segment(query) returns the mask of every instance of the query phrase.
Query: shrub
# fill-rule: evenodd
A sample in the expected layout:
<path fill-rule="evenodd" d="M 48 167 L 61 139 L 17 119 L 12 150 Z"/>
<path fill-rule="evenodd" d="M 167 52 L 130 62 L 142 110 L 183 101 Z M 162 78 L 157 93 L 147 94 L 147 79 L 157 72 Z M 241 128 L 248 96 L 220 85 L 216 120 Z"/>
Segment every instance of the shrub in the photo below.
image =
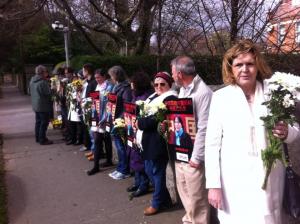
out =
<path fill-rule="evenodd" d="M 126 57 L 117 55 L 113 56 L 100 56 L 87 55 L 83 56 L 78 56 L 73 58 L 71 62 L 75 69 L 80 69 L 84 63 L 91 63 L 97 68 L 102 68 L 107 71 L 111 67 L 115 65 L 121 65 L 125 70 L 129 76 L 138 71 L 142 70 L 152 76 L 158 71 L 158 56 L 153 55 L 131 56 Z M 207 84 L 212 85 L 223 84 L 221 72 L 222 56 L 193 56 L 192 58 L 194 59 L 197 72 L 203 79 Z M 265 55 L 266 59 L 273 71 L 277 71 L 288 72 L 292 73 L 296 75 L 300 73 L 300 63 L 297 62 L 300 60 L 300 55 Z M 168 56 L 161 56 L 159 59 L 160 64 L 159 69 L 161 71 L 165 71 L 170 72 L 170 62 L 175 56 L 170 55 Z"/>

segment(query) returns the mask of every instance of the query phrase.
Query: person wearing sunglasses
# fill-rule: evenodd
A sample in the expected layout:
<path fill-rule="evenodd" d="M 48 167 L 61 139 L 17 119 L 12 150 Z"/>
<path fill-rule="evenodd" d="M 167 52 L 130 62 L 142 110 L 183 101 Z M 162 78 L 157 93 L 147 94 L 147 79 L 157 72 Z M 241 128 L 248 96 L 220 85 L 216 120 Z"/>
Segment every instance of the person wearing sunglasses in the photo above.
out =
<path fill-rule="evenodd" d="M 165 141 L 162 136 L 158 133 L 157 129 L 158 123 L 154 115 L 145 117 L 137 119 L 137 127 L 142 131 L 143 131 L 141 140 L 142 152 L 142 156 L 145 161 L 145 170 L 154 187 L 154 191 L 152 197 L 152 201 L 151 205 L 144 210 L 144 215 L 153 215 L 163 208 L 171 206 L 171 199 L 168 191 L 166 187 L 166 169 L 168 161 L 167 146 Z M 154 80 L 154 84 L 155 92 L 146 99 L 145 104 L 149 106 L 166 101 L 164 100 L 175 99 L 178 93 L 171 89 L 173 81 L 172 77 L 166 72 L 160 72 L 155 75 Z"/>

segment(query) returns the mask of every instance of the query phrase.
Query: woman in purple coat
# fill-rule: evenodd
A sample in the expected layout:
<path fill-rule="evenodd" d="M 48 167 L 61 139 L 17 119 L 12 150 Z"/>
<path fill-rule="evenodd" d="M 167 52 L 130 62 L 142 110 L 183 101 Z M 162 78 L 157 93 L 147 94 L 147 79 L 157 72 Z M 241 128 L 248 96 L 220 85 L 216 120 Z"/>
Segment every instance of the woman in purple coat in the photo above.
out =
<path fill-rule="evenodd" d="M 127 146 L 127 151 L 129 155 L 130 161 L 130 166 L 131 170 L 133 170 L 135 174 L 134 183 L 133 185 L 127 188 L 127 192 L 132 192 L 129 197 L 137 197 L 145 194 L 148 190 L 149 182 L 149 178 L 145 172 L 144 165 L 144 161 L 141 156 L 140 150 L 136 144 L 133 144 L 133 147 Z M 138 72 L 133 75 L 130 80 L 133 95 L 132 100 L 132 104 L 140 100 L 144 101 L 153 93 L 153 89 L 151 85 L 151 81 L 149 77 L 146 73 L 142 72 Z M 134 126 L 133 124 L 133 128 L 135 128 Z"/>

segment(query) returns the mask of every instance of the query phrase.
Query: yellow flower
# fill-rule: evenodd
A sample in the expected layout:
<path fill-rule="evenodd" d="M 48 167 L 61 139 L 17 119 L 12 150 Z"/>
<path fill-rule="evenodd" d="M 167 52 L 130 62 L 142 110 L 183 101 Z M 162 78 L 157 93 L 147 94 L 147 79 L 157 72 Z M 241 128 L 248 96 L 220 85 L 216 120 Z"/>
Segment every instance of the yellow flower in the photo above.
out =
<path fill-rule="evenodd" d="M 82 87 L 83 83 L 82 80 L 78 79 L 79 80 L 75 80 L 72 82 L 72 86 L 77 87 Z"/>

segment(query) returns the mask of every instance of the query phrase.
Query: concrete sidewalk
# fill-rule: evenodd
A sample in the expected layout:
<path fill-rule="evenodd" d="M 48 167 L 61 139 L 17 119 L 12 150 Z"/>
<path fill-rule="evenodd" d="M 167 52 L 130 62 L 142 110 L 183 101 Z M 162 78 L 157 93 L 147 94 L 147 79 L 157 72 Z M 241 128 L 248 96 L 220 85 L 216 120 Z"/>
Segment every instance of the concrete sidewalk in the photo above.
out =
<path fill-rule="evenodd" d="M 2 87 L 3 97 L 0 101 L 0 133 L 4 133 L 4 144 L 3 148 L 6 165 L 6 181 L 8 192 L 8 207 L 10 224 L 115 224 L 119 223 L 132 224 L 180 223 L 184 212 L 182 208 L 170 210 L 163 212 L 151 217 L 143 217 L 143 209 L 150 204 L 151 194 L 129 201 L 126 188 L 133 183 L 133 178 L 117 181 L 110 178 L 107 174 L 114 169 L 109 168 L 94 176 L 88 177 L 85 172 L 92 167 L 92 163 L 87 161 L 76 146 L 65 146 L 59 131 L 53 130 L 48 130 L 48 137 L 54 141 L 54 145 L 44 146 L 35 143 L 34 132 L 34 114 L 31 108 L 29 96 L 21 95 L 15 86 L 7 85 Z"/>

